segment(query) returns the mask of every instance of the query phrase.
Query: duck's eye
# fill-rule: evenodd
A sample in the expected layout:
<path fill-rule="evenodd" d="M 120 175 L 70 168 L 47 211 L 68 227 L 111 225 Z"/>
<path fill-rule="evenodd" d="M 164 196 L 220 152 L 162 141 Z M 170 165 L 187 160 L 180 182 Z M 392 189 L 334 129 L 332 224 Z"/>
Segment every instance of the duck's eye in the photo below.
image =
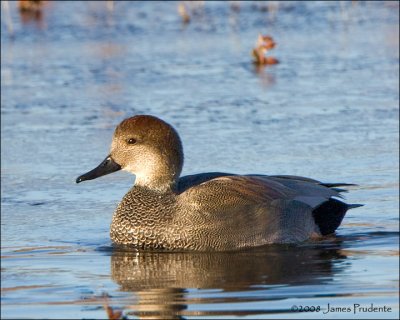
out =
<path fill-rule="evenodd" d="M 127 140 L 128 144 L 134 144 L 138 141 L 136 139 L 132 138 L 131 138 Z"/>

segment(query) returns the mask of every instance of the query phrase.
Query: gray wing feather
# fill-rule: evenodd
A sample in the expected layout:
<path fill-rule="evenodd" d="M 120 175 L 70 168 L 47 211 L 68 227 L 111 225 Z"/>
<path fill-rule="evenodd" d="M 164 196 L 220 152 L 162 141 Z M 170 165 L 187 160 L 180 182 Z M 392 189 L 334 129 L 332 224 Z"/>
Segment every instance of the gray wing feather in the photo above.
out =
<path fill-rule="evenodd" d="M 313 208 L 317 207 L 327 200 L 332 197 L 341 197 L 339 192 L 321 185 L 319 181 L 301 177 L 291 176 L 293 178 L 286 176 L 283 178 L 279 176 L 267 176 L 264 178 L 262 178 L 268 186 L 270 180 L 278 183 L 282 185 L 291 191 L 291 195 L 288 195 L 287 199 L 296 200 L 306 204 Z"/>
<path fill-rule="evenodd" d="M 342 189 L 329 188 L 317 180 L 299 176 L 279 175 L 274 176 L 258 175 L 250 175 L 242 176 L 225 173 L 215 172 L 186 176 L 180 179 L 178 188 L 178 192 L 183 192 L 189 189 L 197 189 L 198 186 L 211 185 L 218 183 L 225 182 L 225 187 L 234 194 L 241 194 L 252 193 L 253 199 L 258 198 L 265 198 L 271 201 L 275 199 L 294 200 L 301 202 L 313 208 L 317 207 L 332 197 L 342 198 L 340 192 L 346 191 Z"/>

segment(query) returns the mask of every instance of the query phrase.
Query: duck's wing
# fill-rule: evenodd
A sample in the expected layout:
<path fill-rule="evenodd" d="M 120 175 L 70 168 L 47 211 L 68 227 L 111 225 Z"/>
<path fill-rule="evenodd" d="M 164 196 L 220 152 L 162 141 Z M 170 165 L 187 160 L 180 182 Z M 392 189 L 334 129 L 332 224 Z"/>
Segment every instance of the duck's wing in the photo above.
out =
<path fill-rule="evenodd" d="M 217 177 L 195 185 L 187 189 L 179 195 L 182 206 L 190 206 L 187 211 L 192 223 L 196 223 L 203 232 L 211 232 L 210 237 L 221 234 L 221 238 L 228 242 L 238 241 L 247 245 L 254 245 L 266 243 L 291 242 L 304 241 L 314 234 L 325 234 L 332 233 L 339 225 L 346 211 L 349 207 L 344 203 L 333 198 L 341 196 L 338 191 L 325 186 L 315 180 L 299 177 L 294 178 L 261 176 L 262 175 L 235 176 L 228 175 Z M 329 215 L 329 211 L 333 213 Z"/>
<path fill-rule="evenodd" d="M 209 173 L 187 177 L 189 181 L 182 181 L 182 190 L 181 197 L 185 198 L 189 201 L 201 201 L 204 206 L 213 206 L 214 202 L 219 203 L 216 208 L 225 207 L 230 204 L 240 205 L 240 203 L 251 204 L 256 204 L 273 205 L 272 202 L 276 200 L 295 201 L 308 205 L 312 209 L 316 208 L 326 201 L 333 197 L 341 197 L 340 191 L 325 186 L 316 180 L 300 177 L 292 177 L 292 178 L 277 176 L 249 175 L 244 176 L 238 175 L 232 175 L 221 173 Z"/>
<path fill-rule="evenodd" d="M 304 186 L 315 186 L 310 190 L 307 188 L 311 192 L 317 191 L 316 194 L 312 193 L 311 196 L 317 196 L 321 190 L 326 192 L 326 188 L 318 188 L 318 186 L 327 187 L 336 192 L 328 197 L 336 196 L 337 197 L 341 197 L 340 192 L 347 192 L 347 189 L 336 188 L 340 186 L 356 186 L 355 184 L 341 183 L 323 183 L 317 180 L 301 176 L 285 175 L 275 175 L 271 176 L 261 175 L 248 175 L 242 176 L 229 173 L 217 172 L 211 172 L 207 173 L 204 173 L 184 176 L 179 179 L 176 192 L 181 193 L 188 189 L 220 177 L 242 177 L 247 178 L 244 180 L 239 178 L 234 181 L 240 180 L 244 183 L 248 183 L 248 179 L 257 178 L 263 180 L 267 185 L 271 180 L 298 191 L 304 190 Z M 318 201 L 314 202 L 318 204 Z M 315 188 L 317 185 L 317 190 Z"/>
<path fill-rule="evenodd" d="M 303 241 L 319 233 L 312 215 L 312 207 L 300 201 L 293 200 L 297 193 L 284 185 L 265 176 L 222 176 L 204 182 L 187 189 L 178 196 L 178 203 L 181 207 L 182 217 L 178 218 L 182 226 L 182 232 L 190 234 L 193 243 L 201 242 L 201 249 L 219 249 L 223 250 L 254 246 L 270 243 L 290 243 Z M 188 226 L 188 231 L 185 231 L 186 226 Z"/>

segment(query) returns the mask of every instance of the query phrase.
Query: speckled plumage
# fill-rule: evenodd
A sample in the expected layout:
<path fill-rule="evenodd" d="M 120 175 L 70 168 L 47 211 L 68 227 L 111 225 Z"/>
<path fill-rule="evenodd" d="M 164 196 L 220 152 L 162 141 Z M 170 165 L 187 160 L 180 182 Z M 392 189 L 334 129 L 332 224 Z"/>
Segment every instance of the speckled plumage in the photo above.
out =
<path fill-rule="evenodd" d="M 334 188 L 340 184 L 325 184 L 312 179 L 294 176 L 237 175 L 225 173 L 206 173 L 179 178 L 183 163 L 183 153 L 179 136 L 171 126 L 159 119 L 151 116 L 137 116 L 124 120 L 115 130 L 110 155 L 99 167 L 78 178 L 77 182 L 92 179 L 122 168 L 135 174 L 137 178 L 135 184 L 123 198 L 114 213 L 110 231 L 111 240 L 115 243 L 145 249 L 191 250 L 231 250 L 274 243 L 296 243 L 331 233 L 339 226 L 347 209 L 358 205 L 348 205 L 331 197 L 339 197 L 342 190 Z"/>

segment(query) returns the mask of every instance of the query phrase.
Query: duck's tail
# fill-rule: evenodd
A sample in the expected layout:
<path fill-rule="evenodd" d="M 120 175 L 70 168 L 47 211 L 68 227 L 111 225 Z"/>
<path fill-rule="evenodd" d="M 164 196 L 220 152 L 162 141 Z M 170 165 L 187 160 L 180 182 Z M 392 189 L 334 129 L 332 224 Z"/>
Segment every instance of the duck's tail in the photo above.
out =
<path fill-rule="evenodd" d="M 357 184 L 341 183 L 319 183 L 322 185 L 328 187 L 332 187 L 347 186 L 358 186 Z"/>
<path fill-rule="evenodd" d="M 352 209 L 364 206 L 364 204 L 347 204 L 348 208 L 348 209 Z"/>
<path fill-rule="evenodd" d="M 325 202 L 315 209 L 313 211 L 313 217 L 315 222 L 318 226 L 322 235 L 326 235 L 334 233 L 341 223 L 347 211 L 347 210 L 363 206 L 363 204 L 347 204 L 339 200 L 332 198 Z"/>

